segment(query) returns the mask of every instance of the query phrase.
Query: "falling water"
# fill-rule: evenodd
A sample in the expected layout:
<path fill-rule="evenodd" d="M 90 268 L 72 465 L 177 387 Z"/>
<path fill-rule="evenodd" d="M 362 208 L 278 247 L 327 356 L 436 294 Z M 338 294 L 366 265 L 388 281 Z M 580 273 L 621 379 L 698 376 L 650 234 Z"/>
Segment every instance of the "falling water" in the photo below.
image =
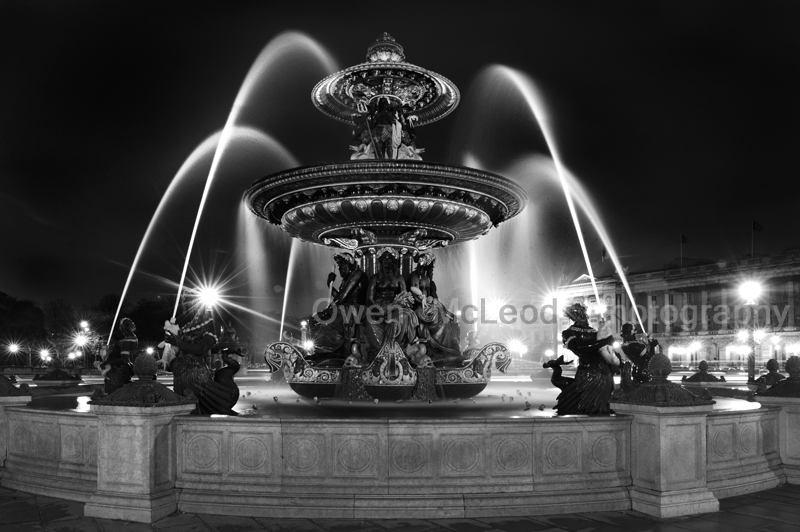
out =
<path fill-rule="evenodd" d="M 117 321 L 133 277 L 136 272 L 144 252 L 152 238 L 154 230 L 158 227 L 163 227 L 163 221 L 165 213 L 181 201 L 185 201 L 187 182 L 188 177 L 197 173 L 213 154 L 219 142 L 222 133 L 218 132 L 202 142 L 187 158 L 173 178 L 161 199 L 142 239 L 130 268 L 122 293 L 109 336 L 109 344 L 114 325 Z M 281 167 L 296 164 L 295 159 L 288 153 L 286 149 L 266 134 L 254 128 L 246 127 L 236 127 L 233 131 L 232 138 L 238 146 L 242 146 L 247 142 L 257 146 L 258 153 L 263 154 L 262 158 L 273 156 L 277 157 L 277 162 Z M 268 168 L 269 161 L 261 161 L 259 166 L 263 169 Z M 242 260 L 241 264 L 248 264 Z"/>
<path fill-rule="evenodd" d="M 210 155 L 213 149 L 217 146 L 221 133 L 217 132 L 206 139 L 190 154 L 173 178 L 170 184 L 161 199 L 141 241 L 128 274 L 112 324 L 112 329 L 109 333 L 108 344 L 110 344 L 114 328 L 119 316 L 121 309 L 132 279 L 153 230 L 160 219 L 167 205 L 174 196 L 177 189 L 191 169 L 203 158 Z"/>
<path fill-rule="evenodd" d="M 306 35 L 296 32 L 286 32 L 274 38 L 261 52 L 251 67 L 240 89 L 221 134 L 197 213 L 180 279 L 175 308 L 173 312 L 173 316 L 177 314 L 178 307 L 193 247 L 203 211 L 213 179 L 216 177 L 218 166 L 229 145 L 238 120 L 248 100 L 262 81 L 269 81 L 270 68 L 276 61 L 286 54 L 291 54 L 301 51 L 307 51 L 322 64 L 329 73 L 337 70 L 337 66 L 329 54 L 315 41 Z"/>
<path fill-rule="evenodd" d="M 486 68 L 486 75 L 493 79 L 504 80 L 511 83 L 522 95 L 541 130 L 550 151 L 556 171 L 557 176 L 563 189 L 578 236 L 595 295 L 599 302 L 598 293 L 590 260 L 573 202 L 573 197 L 579 189 L 577 180 L 572 176 L 561 162 L 551 130 L 549 118 L 545 111 L 543 100 L 533 81 L 526 75 L 518 71 L 502 65 L 494 65 Z M 620 263 L 616 252 L 598 214 L 591 203 L 587 194 L 580 188 L 583 201 L 581 206 L 604 244 L 626 290 L 630 301 L 635 302 L 623 268 Z M 633 307 L 642 330 L 646 331 L 640 315 L 634 303 Z"/>

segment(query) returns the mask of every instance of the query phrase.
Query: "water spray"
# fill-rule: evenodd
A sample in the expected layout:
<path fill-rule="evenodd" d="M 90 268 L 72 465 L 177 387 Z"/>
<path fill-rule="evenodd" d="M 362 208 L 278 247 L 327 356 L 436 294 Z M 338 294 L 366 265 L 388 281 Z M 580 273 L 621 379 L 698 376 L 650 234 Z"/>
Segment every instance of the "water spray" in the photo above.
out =
<path fill-rule="evenodd" d="M 599 301 L 599 294 L 588 253 L 574 205 L 572 188 L 568 181 L 568 172 L 562 163 L 548 125 L 547 117 L 541 99 L 532 80 L 520 72 L 505 66 L 497 65 L 492 68 L 497 70 L 501 76 L 511 81 L 523 96 L 542 132 L 556 168 L 556 173 L 564 193 L 582 250 L 596 300 Z M 608 251 L 630 300 L 633 304 L 633 308 L 643 332 L 647 332 L 637 308 L 623 269 L 605 232 L 600 230 L 598 225 L 599 219 L 596 214 L 586 209 L 586 205 L 582 205 L 586 213 L 592 221 Z"/>

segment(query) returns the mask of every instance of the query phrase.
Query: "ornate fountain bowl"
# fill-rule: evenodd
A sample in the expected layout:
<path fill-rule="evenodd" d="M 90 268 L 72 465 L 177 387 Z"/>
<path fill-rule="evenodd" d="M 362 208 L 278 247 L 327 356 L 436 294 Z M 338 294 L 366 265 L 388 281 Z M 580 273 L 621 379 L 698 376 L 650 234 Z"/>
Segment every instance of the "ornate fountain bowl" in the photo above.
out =
<path fill-rule="evenodd" d="M 473 357 L 469 359 L 460 367 L 437 367 L 435 371 L 435 387 L 438 398 L 453 399 L 471 398 L 481 393 L 491 380 L 492 361 L 503 374 L 511 362 L 511 355 L 504 344 L 493 342 L 486 345 L 475 353 Z"/>
<path fill-rule="evenodd" d="M 283 368 L 286 380 L 292 390 L 300 396 L 308 398 L 331 398 L 335 396 L 337 386 L 341 381 L 341 367 L 327 367 L 313 366 L 306 361 L 303 352 L 293 345 L 282 342 L 278 342 L 268 345 L 266 358 L 268 366 L 274 371 L 278 368 Z"/>
<path fill-rule="evenodd" d="M 279 226 L 292 236 L 308 242 L 354 250 L 387 246 L 424 250 L 471 240 L 487 233 L 491 228 L 521 212 L 528 200 L 523 189 L 508 179 L 491 173 L 465 167 L 409 160 L 353 161 L 292 169 L 265 177 L 255 182 L 245 195 L 253 213 Z"/>
<path fill-rule="evenodd" d="M 417 125 L 423 125 L 439 120 L 454 110 L 460 100 L 460 94 L 456 86 L 444 76 L 407 62 L 402 48 L 387 32 L 368 48 L 367 61 L 331 75 L 319 82 L 312 91 L 312 101 L 319 110 L 331 118 L 354 125 L 354 117 L 364 110 L 369 103 L 377 98 L 390 99 L 401 105 L 406 114 L 417 116 Z"/>

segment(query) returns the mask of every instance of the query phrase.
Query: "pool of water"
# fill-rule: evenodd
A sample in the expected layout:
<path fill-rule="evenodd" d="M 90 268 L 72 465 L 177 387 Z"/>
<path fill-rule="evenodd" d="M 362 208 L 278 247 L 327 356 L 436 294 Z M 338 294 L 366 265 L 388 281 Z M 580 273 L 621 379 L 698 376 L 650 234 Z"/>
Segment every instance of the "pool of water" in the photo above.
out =
<path fill-rule="evenodd" d="M 408 400 L 395 402 L 351 401 L 332 399 L 321 399 L 317 401 L 300 397 L 286 385 L 278 385 L 268 382 L 263 375 L 249 376 L 237 380 L 240 390 L 240 398 L 234 410 L 243 416 L 278 419 L 287 418 L 343 419 L 354 418 L 374 418 L 378 419 L 409 418 L 431 419 L 440 418 L 457 418 L 510 419 L 534 417 L 554 417 L 554 408 L 559 391 L 546 380 L 533 381 L 526 377 L 503 376 L 495 377 L 482 393 L 471 399 L 427 401 Z M 84 393 L 73 393 L 34 397 L 29 406 L 39 409 L 89 412 L 89 389 Z M 760 403 L 745 400 L 747 388 L 738 386 L 710 390 L 716 402 L 714 411 L 749 410 L 760 408 Z M 162 379 L 162 383 L 170 383 L 169 379 Z"/>

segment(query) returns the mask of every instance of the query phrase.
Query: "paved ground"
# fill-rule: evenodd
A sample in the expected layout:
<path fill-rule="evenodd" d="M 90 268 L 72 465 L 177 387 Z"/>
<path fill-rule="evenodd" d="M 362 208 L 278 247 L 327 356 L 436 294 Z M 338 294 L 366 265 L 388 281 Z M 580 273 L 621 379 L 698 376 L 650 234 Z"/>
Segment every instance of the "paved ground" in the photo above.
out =
<path fill-rule="evenodd" d="M 28 494 L 0 488 L 0 532 L 248 532 L 252 531 L 289 532 L 554 532 L 562 531 L 579 532 L 647 531 L 658 532 L 737 532 L 741 531 L 796 532 L 800 529 L 800 485 L 785 485 L 778 488 L 754 494 L 720 500 L 721 512 L 670 519 L 658 520 L 633 511 L 508 518 L 403 520 L 278 519 L 237 517 L 176 513 L 151 525 L 84 517 L 83 504 Z"/>

